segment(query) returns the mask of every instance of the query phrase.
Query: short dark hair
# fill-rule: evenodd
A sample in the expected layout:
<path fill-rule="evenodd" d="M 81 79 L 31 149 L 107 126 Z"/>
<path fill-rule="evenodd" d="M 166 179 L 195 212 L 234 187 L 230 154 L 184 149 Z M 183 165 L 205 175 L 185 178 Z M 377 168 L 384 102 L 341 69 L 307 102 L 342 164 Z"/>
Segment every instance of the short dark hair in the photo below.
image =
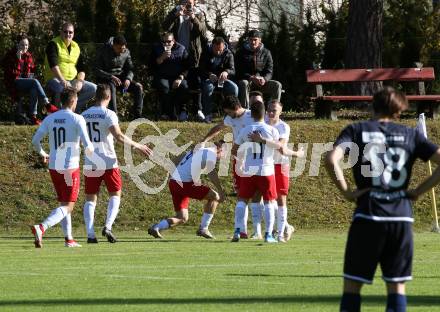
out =
<path fill-rule="evenodd" d="M 66 87 L 61 94 L 60 98 L 62 105 L 67 107 L 71 107 L 73 103 L 75 98 L 77 98 L 77 90 L 71 87 Z"/>
<path fill-rule="evenodd" d="M 408 108 L 408 102 L 406 97 L 404 93 L 386 85 L 383 89 L 374 94 L 373 99 L 373 109 L 375 114 L 388 117 L 395 118 L 399 117 L 400 114 Z"/>
<path fill-rule="evenodd" d="M 257 101 L 251 104 L 251 116 L 256 120 L 261 120 L 264 116 L 265 112 L 265 108 L 264 103 L 260 101 Z"/>
<path fill-rule="evenodd" d="M 248 38 L 261 38 L 261 34 L 259 30 L 255 29 L 253 29 L 249 31 L 248 34 Z"/>
<path fill-rule="evenodd" d="M 225 44 L 225 41 L 223 37 L 217 36 L 219 37 L 215 37 L 212 41 L 213 46 L 214 45 L 218 45 L 222 43 Z"/>
<path fill-rule="evenodd" d="M 282 102 L 276 99 L 272 99 L 274 100 L 269 101 L 268 104 L 277 104 L 281 106 L 282 108 L 283 106 Z"/>
<path fill-rule="evenodd" d="M 111 98 L 111 93 L 110 86 L 107 84 L 98 84 L 97 87 L 95 98 L 97 102 L 99 102 L 109 98 L 110 96 Z"/>
<path fill-rule="evenodd" d="M 262 96 L 260 97 L 264 98 L 263 95 L 263 93 L 262 92 L 257 90 L 254 90 L 249 92 L 249 97 L 256 96 Z"/>
<path fill-rule="evenodd" d="M 221 139 L 221 140 L 214 142 L 215 146 L 218 148 L 222 148 L 223 144 L 227 143 L 225 141 Z"/>
<path fill-rule="evenodd" d="M 29 36 L 28 38 L 27 34 L 23 33 L 20 33 L 20 34 L 15 37 L 17 38 L 15 38 L 17 43 L 21 42 L 21 41 L 26 39 L 29 40 Z"/>
<path fill-rule="evenodd" d="M 118 35 L 113 38 L 113 44 L 118 45 L 126 45 L 127 43 L 127 42 L 124 36 L 122 35 Z"/>
<path fill-rule="evenodd" d="M 229 95 L 225 97 L 222 103 L 222 108 L 225 109 L 229 109 L 234 110 L 241 107 L 241 104 L 239 100 L 236 96 L 233 95 Z"/>

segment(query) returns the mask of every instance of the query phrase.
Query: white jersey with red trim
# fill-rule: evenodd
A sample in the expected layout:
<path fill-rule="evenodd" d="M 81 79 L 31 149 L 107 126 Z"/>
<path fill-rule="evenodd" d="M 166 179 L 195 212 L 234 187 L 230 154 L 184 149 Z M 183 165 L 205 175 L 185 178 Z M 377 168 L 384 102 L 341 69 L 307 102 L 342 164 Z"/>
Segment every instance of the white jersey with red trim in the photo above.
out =
<path fill-rule="evenodd" d="M 229 115 L 225 116 L 224 120 L 223 121 L 224 125 L 225 125 L 232 128 L 233 136 L 234 139 L 238 136 L 239 132 L 248 125 L 253 123 L 255 122 L 251 115 L 251 111 L 249 110 L 245 110 L 245 111 L 240 117 L 234 118 L 230 117 Z"/>
<path fill-rule="evenodd" d="M 47 134 L 49 137 L 49 144 L 50 148 L 49 161 L 49 169 L 59 170 L 74 169 L 79 168 L 80 148 L 80 139 L 86 149 L 93 151 L 93 146 L 89 139 L 86 128 L 86 123 L 83 117 L 73 112 L 69 109 L 62 109 L 47 116 L 39 127 L 32 140 L 35 150 L 41 155 L 47 155 L 41 145 L 41 141 Z"/>
<path fill-rule="evenodd" d="M 243 161 L 243 168 L 236 173 L 242 176 L 250 176 L 254 175 L 263 176 L 269 176 L 274 174 L 274 149 L 262 143 L 251 142 L 248 136 L 254 132 L 259 132 L 264 140 L 279 141 L 279 134 L 277 129 L 263 122 L 255 122 L 255 121 L 241 130 L 238 136 L 234 141 L 235 144 L 240 145 L 237 154 L 238 159 Z"/>
<path fill-rule="evenodd" d="M 81 113 L 86 122 L 88 133 L 91 141 L 95 149 L 95 153 L 91 157 L 85 156 L 84 159 L 84 164 L 85 168 L 96 170 L 105 170 L 119 167 L 118 166 L 117 158 L 114 146 L 114 138 L 110 131 L 110 127 L 118 125 L 118 118 L 115 112 L 107 108 L 100 106 L 94 106 Z"/>
<path fill-rule="evenodd" d="M 205 174 L 215 170 L 215 166 L 217 161 L 217 153 L 216 148 L 209 148 L 205 147 L 196 150 L 187 152 L 175 169 L 171 176 L 171 179 L 182 182 L 192 182 L 199 183 L 201 174 Z"/>

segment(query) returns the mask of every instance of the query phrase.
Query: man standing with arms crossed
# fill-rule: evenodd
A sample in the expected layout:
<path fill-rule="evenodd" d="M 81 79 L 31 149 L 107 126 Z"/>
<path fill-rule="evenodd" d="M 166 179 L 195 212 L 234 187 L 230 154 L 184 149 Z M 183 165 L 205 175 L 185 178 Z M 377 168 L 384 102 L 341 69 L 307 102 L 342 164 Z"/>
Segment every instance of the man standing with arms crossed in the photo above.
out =
<path fill-rule="evenodd" d="M 80 179 L 79 159 L 80 155 L 80 147 L 79 140 L 83 143 L 86 154 L 91 155 L 93 152 L 93 146 L 88 137 L 84 118 L 74 113 L 77 102 L 77 96 L 76 91 L 68 89 L 61 94 L 62 109 L 52 114 L 45 118 L 32 139 L 32 143 L 36 151 L 44 158 L 44 162 L 49 162 L 49 167 L 50 173 L 60 204 L 60 206 L 52 211 L 48 217 L 41 223 L 31 227 L 33 235 L 35 236 L 35 248 L 42 248 L 42 236 L 48 228 L 52 227 L 60 222 L 64 219 L 66 223 L 70 223 L 70 213 L 72 212 L 79 193 Z M 81 247 L 68 232 L 72 229 L 65 224 L 62 229 L 65 231 L 65 247 Z M 41 141 L 47 134 L 49 138 L 50 154 L 48 155 L 41 146 Z"/>

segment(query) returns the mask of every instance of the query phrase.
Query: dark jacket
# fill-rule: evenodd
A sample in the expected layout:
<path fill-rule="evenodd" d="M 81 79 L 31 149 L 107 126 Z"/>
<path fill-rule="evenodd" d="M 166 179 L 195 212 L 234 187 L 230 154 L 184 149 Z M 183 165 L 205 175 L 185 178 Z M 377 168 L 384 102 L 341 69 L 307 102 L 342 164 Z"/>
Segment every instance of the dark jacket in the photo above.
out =
<path fill-rule="evenodd" d="M 226 44 L 223 52 L 218 58 L 220 59 L 216 63 L 216 57 L 213 56 L 212 51 L 212 45 L 209 45 L 207 49 L 204 50 L 201 56 L 199 65 L 200 69 L 200 74 L 202 79 L 208 79 L 210 74 L 214 74 L 217 76 L 219 76 L 221 72 L 226 71 L 228 74 L 228 78 L 232 79 L 235 74 L 235 70 L 234 59 L 233 53 L 229 50 Z"/>
<path fill-rule="evenodd" d="M 190 58 L 191 66 L 197 67 L 204 47 L 206 46 L 207 38 L 206 34 L 207 30 L 204 13 L 200 10 L 196 10 L 195 17 L 192 21 L 193 26 L 190 35 L 190 45 L 188 49 L 188 53 Z M 179 9 L 178 6 L 171 10 L 168 14 L 161 26 L 166 30 L 173 33 L 175 39 L 179 42 L 178 34 L 180 22 L 180 16 L 177 15 Z"/>
<path fill-rule="evenodd" d="M 152 50 L 150 62 L 150 66 L 153 72 L 154 77 L 157 79 L 163 78 L 168 79 L 176 79 L 180 75 L 186 76 L 189 67 L 188 54 L 184 46 L 176 42 L 173 46 L 171 50 L 171 56 L 162 63 L 157 65 L 156 59 L 164 52 L 164 48 L 162 43 L 157 43 L 153 45 Z"/>
<path fill-rule="evenodd" d="M 17 100 L 17 91 L 15 85 L 15 80 L 18 78 L 28 78 L 30 74 L 35 72 L 35 66 L 32 55 L 28 50 L 26 53 L 22 54 L 21 59 L 17 59 L 17 48 L 12 48 L 14 49 L 9 50 L 2 60 L 2 65 L 4 76 L 4 83 L 11 97 L 14 101 Z"/>
<path fill-rule="evenodd" d="M 131 58 L 130 51 L 127 49 L 119 55 L 116 55 L 112 47 L 113 43 L 113 37 L 111 37 L 98 52 L 96 57 L 95 70 L 96 76 L 98 80 L 110 80 L 112 76 L 117 76 L 123 80 L 127 79 L 132 81 L 134 76 L 133 71 L 133 64 Z"/>
<path fill-rule="evenodd" d="M 236 70 L 237 74 L 237 80 L 249 80 L 250 76 L 258 74 L 262 77 L 267 81 L 272 79 L 273 71 L 273 60 L 271 54 L 271 52 L 267 49 L 263 47 L 265 46 L 261 43 L 260 47 L 254 51 L 252 51 L 248 43 L 245 43 L 243 47 L 238 51 L 236 55 L 235 61 L 237 68 Z"/>

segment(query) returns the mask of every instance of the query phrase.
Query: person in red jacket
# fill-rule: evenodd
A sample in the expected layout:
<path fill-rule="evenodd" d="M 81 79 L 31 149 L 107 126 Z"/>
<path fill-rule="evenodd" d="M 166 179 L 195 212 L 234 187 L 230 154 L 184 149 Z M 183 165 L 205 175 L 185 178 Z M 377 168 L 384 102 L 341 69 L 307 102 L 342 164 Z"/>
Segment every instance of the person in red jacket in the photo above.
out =
<path fill-rule="evenodd" d="M 51 105 L 39 81 L 34 77 L 35 73 L 35 64 L 31 52 L 29 52 L 29 40 L 26 35 L 21 35 L 18 39 L 15 47 L 8 51 L 2 61 L 2 65 L 4 73 L 4 83 L 13 101 L 17 103 L 17 114 L 22 117 L 21 123 L 22 122 L 28 123 L 28 118 L 23 111 L 21 94 L 25 93 L 29 93 L 29 109 L 30 123 L 39 125 L 42 122 L 37 118 L 39 98 L 46 105 L 46 109 L 50 114 L 58 109 Z"/>

